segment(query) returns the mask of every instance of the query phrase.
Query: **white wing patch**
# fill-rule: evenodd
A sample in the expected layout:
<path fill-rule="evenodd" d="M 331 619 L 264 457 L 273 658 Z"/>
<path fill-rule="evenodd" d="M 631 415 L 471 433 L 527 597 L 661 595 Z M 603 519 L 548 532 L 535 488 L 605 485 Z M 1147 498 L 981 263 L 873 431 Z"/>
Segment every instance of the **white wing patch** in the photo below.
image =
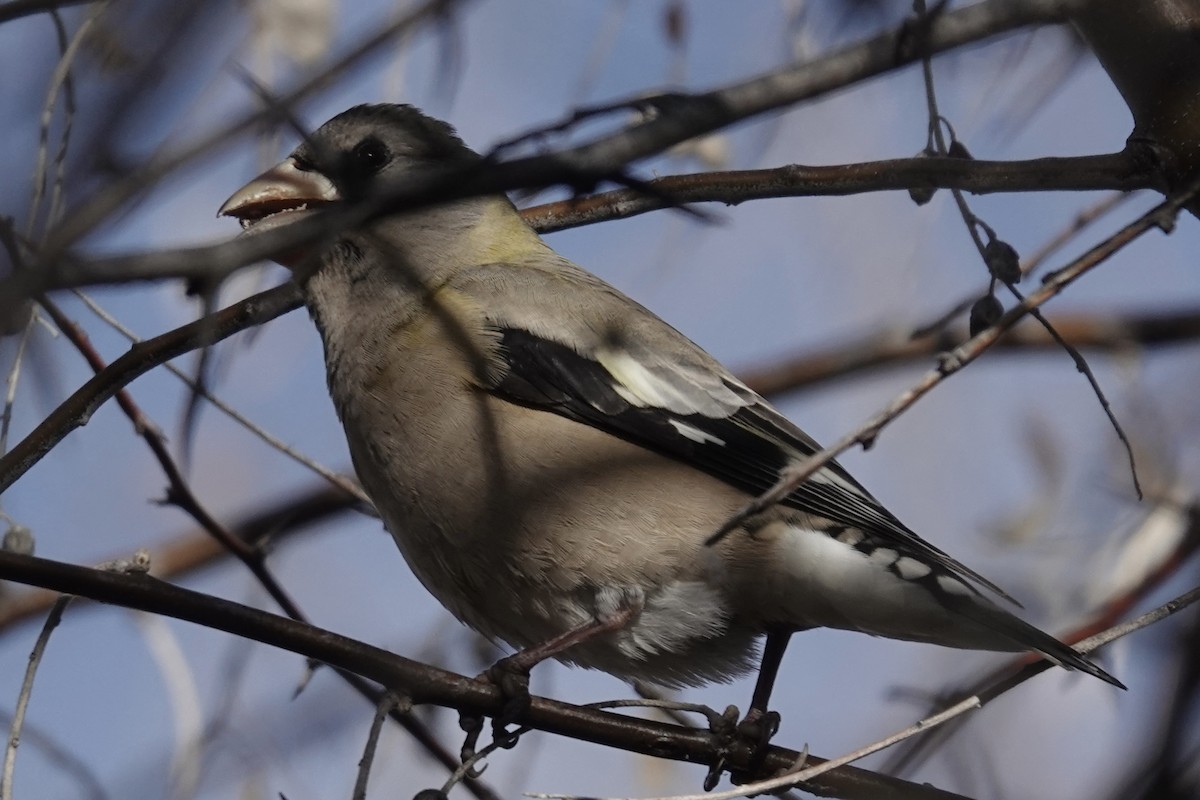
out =
<path fill-rule="evenodd" d="M 613 390 L 622 398 L 636 407 L 664 409 L 680 415 L 699 414 L 714 418 L 727 417 L 748 403 L 725 384 L 723 375 L 684 363 L 678 364 L 655 360 L 648 362 L 625 349 L 602 347 L 595 352 L 595 359 L 614 379 Z"/>
<path fill-rule="evenodd" d="M 623 399 L 638 407 L 657 407 L 675 410 L 668 398 L 669 395 L 674 395 L 677 401 L 677 393 L 664 381 L 653 374 L 641 363 L 626 351 L 603 348 L 596 352 L 597 361 L 618 381 L 613 388 Z"/>
<path fill-rule="evenodd" d="M 898 559 L 895 566 L 901 577 L 910 580 L 914 580 L 925 577 L 931 573 L 932 569 L 930 565 L 921 562 L 911 557 L 903 556 Z"/>
<path fill-rule="evenodd" d="M 896 550 L 883 547 L 876 547 L 868 556 L 868 561 L 883 567 L 889 567 L 896 562 L 899 556 Z"/>
<path fill-rule="evenodd" d="M 693 426 L 680 420 L 674 419 L 667 420 L 676 430 L 681 436 L 701 444 L 710 443 L 725 446 L 726 442 L 721 438 Z"/>
<path fill-rule="evenodd" d="M 957 578 L 949 575 L 939 575 L 936 579 L 939 587 L 944 591 L 951 594 L 971 596 L 971 592 L 965 584 Z"/>

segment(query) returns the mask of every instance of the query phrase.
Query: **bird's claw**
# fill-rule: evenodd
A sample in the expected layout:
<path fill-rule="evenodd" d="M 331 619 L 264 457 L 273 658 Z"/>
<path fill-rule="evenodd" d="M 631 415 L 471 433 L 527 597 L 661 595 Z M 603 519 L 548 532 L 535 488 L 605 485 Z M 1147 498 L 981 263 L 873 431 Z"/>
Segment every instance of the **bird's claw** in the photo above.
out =
<path fill-rule="evenodd" d="M 747 775 L 750 780 L 760 772 L 770 747 L 770 742 L 779 729 L 782 719 L 778 712 L 761 710 L 752 708 L 737 726 L 737 737 L 750 745 L 751 751 L 747 769 L 735 775 L 731 773 L 731 780 L 735 783 L 742 783 Z"/>
<path fill-rule="evenodd" d="M 708 717 L 709 729 L 717 743 L 717 757 L 710 766 L 703 782 L 703 789 L 707 792 L 712 791 L 719 781 L 725 766 L 728 753 L 732 745 L 738 737 L 737 724 L 739 713 L 737 706 L 730 705 L 719 715 L 715 713 Z"/>
<path fill-rule="evenodd" d="M 487 681 L 499 689 L 504 700 L 504 704 L 500 713 L 493 718 L 493 737 L 500 747 L 511 748 L 516 742 L 516 737 L 509 732 L 508 726 L 517 722 L 525 713 L 531 705 L 529 687 L 530 671 L 512 657 L 502 658 L 480 675 L 479 679 Z"/>
<path fill-rule="evenodd" d="M 774 711 L 763 711 L 756 709 L 751 709 L 743 720 L 736 725 L 737 736 L 750 743 L 754 749 L 756 759 L 765 752 L 771 740 L 778 731 L 781 723 L 781 717 L 779 713 Z"/>
<path fill-rule="evenodd" d="M 529 670 L 514 658 L 510 657 L 502 659 L 479 675 L 475 679 L 493 685 L 500 691 L 504 701 L 501 711 L 492 718 L 493 743 L 498 747 L 510 750 L 519 740 L 519 731 L 509 731 L 509 725 L 515 724 L 524 714 L 531 704 L 529 689 Z M 460 754 L 463 764 L 475 756 L 477 743 L 483 729 L 483 717 L 463 714 L 459 718 L 460 727 L 467 733 Z"/>
<path fill-rule="evenodd" d="M 459 725 L 466 735 L 460 751 L 460 763 L 467 764 L 475 757 L 477 752 L 476 748 L 479 737 L 483 729 L 483 716 L 462 713 L 459 717 Z M 472 767 L 465 770 L 468 778 L 477 779 L 481 776 L 482 768 L 478 769 Z"/>
<path fill-rule="evenodd" d="M 727 763 L 728 754 L 740 745 L 748 746 L 751 752 L 747 769 L 739 770 L 735 775 L 731 769 L 731 777 L 735 783 L 741 782 L 744 777 L 758 772 L 767 754 L 771 740 L 778 731 L 781 723 L 781 717 L 777 712 L 752 709 L 740 721 L 737 706 L 729 706 L 722 715 L 710 717 L 710 729 L 717 741 L 718 756 L 709 769 L 704 781 L 704 791 L 710 791 L 716 786 Z"/>

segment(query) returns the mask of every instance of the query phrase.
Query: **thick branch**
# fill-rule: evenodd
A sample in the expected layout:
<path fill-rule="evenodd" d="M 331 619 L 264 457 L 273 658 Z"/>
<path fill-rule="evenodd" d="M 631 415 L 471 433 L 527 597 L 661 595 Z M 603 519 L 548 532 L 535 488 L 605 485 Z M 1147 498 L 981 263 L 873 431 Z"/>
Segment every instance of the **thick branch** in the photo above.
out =
<path fill-rule="evenodd" d="M 494 686 L 416 662 L 337 634 L 222 599 L 177 587 L 144 575 L 118 574 L 0 551 L 0 578 L 189 621 L 284 649 L 368 678 L 415 702 L 440 705 L 476 715 L 494 715 L 502 709 L 505 700 Z M 708 765 L 724 755 L 727 765 L 745 771 L 752 755 L 747 745 L 722 754 L 718 739 L 706 731 L 608 713 L 535 697 L 518 722 L 544 731 L 662 758 Z M 853 768 L 840 768 L 803 787 L 816 793 L 847 798 L 875 798 L 881 796 L 919 800 L 963 800 L 954 794 Z M 765 759 L 764 770 L 771 773 L 794 765 L 798 753 L 773 746 Z M 809 755 L 810 765 L 823 760 Z"/>
<path fill-rule="evenodd" d="M 658 209 L 699 202 L 740 203 L 749 200 L 784 197 L 840 195 L 915 188 L 962 188 L 976 193 L 1157 188 L 1155 176 L 1142 165 L 1146 162 L 1128 151 L 1114 154 L 1065 158 L 1047 158 L 1016 162 L 966 160 L 954 158 L 917 158 L 817 167 L 793 165 L 771 169 L 678 175 L 648 181 L 638 189 L 625 189 L 542 205 L 523 212 L 527 221 L 541 232 L 551 232 L 606 220 L 627 218 Z M 359 208 L 334 209 L 323 213 L 320 219 L 210 245 L 90 259 L 66 259 L 57 265 L 44 288 L 75 288 L 88 285 L 164 279 L 220 280 L 237 269 L 293 247 L 312 244 L 377 213 L 373 206 L 390 202 L 384 197 Z M 459 192 L 431 186 L 442 198 Z"/>
<path fill-rule="evenodd" d="M 801 102 L 914 62 L 925 53 L 939 53 L 1032 24 L 1058 21 L 1070 2 L 1045 0 L 989 0 L 937 16 L 922 33 L 921 48 L 910 47 L 912 33 L 905 27 L 847 47 L 829 55 L 705 93 L 664 95 L 634 99 L 618 106 L 653 108 L 656 112 L 623 129 L 556 152 L 502 161 L 488 159 L 483 165 L 433 171 L 427 175 L 407 175 L 403 181 L 355 208 L 334 208 L 312 219 L 305 225 L 279 229 L 212 247 L 87 262 L 62 256 L 53 249 L 42 255 L 43 263 L 0 286 L 0 294 L 22 297 L 57 288 L 164 277 L 183 277 L 214 282 L 227 277 L 230 272 L 288 248 L 312 244 L 373 217 L 462 197 L 563 185 L 579 190 L 610 179 L 620 181 L 628 165 L 679 143 L 760 114 Z M 71 215 L 65 231 L 55 232 L 50 241 L 75 241 L 77 228 L 95 215 Z"/>
<path fill-rule="evenodd" d="M 1200 167 L 1200 109 L 1195 101 L 1200 91 L 1200 48 L 1196 45 L 1200 30 L 1200 5 L 1193 0 L 1092 0 L 1081 5 L 1072 17 L 1133 114 L 1135 126 L 1134 136 L 1149 141 L 1157 148 L 1164 173 L 1176 188 L 1180 186 Z"/>
<path fill-rule="evenodd" d="M 96 0 L 13 0 L 9 2 L 0 4 L 0 24 L 16 19 L 39 13 L 47 13 L 59 9 L 71 6 L 87 4 Z"/>
<path fill-rule="evenodd" d="M 1125 191 L 1160 187 L 1156 177 L 1135 154 L 1126 151 L 1112 154 L 1013 161 L 982 161 L 945 157 L 897 159 L 853 164 L 824 166 L 789 165 L 770 169 L 717 172 L 670 176 L 647 181 L 645 189 L 623 189 L 541 205 L 524 213 L 526 220 L 543 232 L 551 232 L 604 220 L 621 219 L 686 203 L 716 202 L 734 205 L 750 200 L 787 197 L 840 196 L 881 191 L 917 189 L 959 189 L 978 194 L 1001 192 L 1116 190 Z"/>
<path fill-rule="evenodd" d="M 545 176 L 552 184 L 562 168 L 581 178 L 603 179 L 630 163 L 690 139 L 746 119 L 828 93 L 915 62 L 926 55 L 936 54 L 1028 26 L 1062 21 L 1066 12 L 1078 4 L 1070 0 L 987 0 L 932 17 L 917 43 L 907 25 L 819 58 L 706 93 L 672 95 L 656 107 L 657 114 L 622 131 L 546 157 L 519 159 L 500 165 L 511 175 Z M 655 105 L 641 100 L 630 105 Z"/>

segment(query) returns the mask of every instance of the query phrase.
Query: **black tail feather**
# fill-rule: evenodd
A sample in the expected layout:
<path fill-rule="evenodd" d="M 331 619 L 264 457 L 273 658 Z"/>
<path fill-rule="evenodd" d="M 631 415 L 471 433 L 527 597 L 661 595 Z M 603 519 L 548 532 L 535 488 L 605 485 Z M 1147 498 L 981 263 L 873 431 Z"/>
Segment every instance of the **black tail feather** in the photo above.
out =
<path fill-rule="evenodd" d="M 1125 685 L 1084 655 L 1054 637 L 983 599 L 962 597 L 955 610 L 1000 634 L 1015 644 L 1014 650 L 1035 651 L 1062 667 L 1084 672 L 1120 689 L 1128 689 Z"/>

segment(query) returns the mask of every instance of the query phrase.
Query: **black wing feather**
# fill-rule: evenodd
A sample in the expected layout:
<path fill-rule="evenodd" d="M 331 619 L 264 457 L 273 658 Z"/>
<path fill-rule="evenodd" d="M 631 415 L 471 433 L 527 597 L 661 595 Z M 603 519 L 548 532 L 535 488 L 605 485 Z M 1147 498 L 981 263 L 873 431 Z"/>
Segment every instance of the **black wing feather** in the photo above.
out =
<path fill-rule="evenodd" d="M 635 405 L 618 392 L 614 377 L 603 365 L 565 345 L 521 329 L 500 329 L 502 351 L 509 370 L 492 389 L 494 394 L 514 402 L 547 410 L 608 432 L 694 466 L 756 497 L 773 487 L 786 467 L 817 451 L 819 446 L 763 400 L 737 384 L 726 381 L 731 388 L 746 396 L 748 404 L 720 419 L 700 414 L 682 415 L 660 408 Z M 783 505 L 855 528 L 881 539 L 902 554 L 910 554 L 984 586 L 1013 603 L 1017 603 L 995 585 L 919 537 L 886 510 L 835 461 L 825 467 L 847 485 L 809 480 L 784 500 Z M 680 432 L 680 424 L 703 434 L 701 442 Z"/>
<path fill-rule="evenodd" d="M 631 402 L 617 390 L 617 379 L 600 363 L 577 353 L 574 349 L 520 329 L 500 329 L 508 373 L 491 390 L 509 401 L 554 412 L 691 464 L 755 496 L 774 486 L 783 467 L 817 451 L 819 445 L 745 387 L 727 378 L 727 385 L 748 404 L 721 418 L 696 414 L 684 415 Z M 996 586 L 920 538 L 881 506 L 835 462 L 825 468 L 847 482 L 843 484 L 808 481 L 783 501 L 784 505 L 861 530 L 868 538 L 857 547 L 889 547 L 988 588 L 1012 602 L 1016 602 Z M 1122 689 L 1122 683 L 1064 643 L 996 607 L 944 591 L 938 583 L 936 570 L 920 580 L 943 604 L 1007 637 L 1020 646 L 1036 649 L 1064 666 L 1079 669 Z M 680 424 L 694 428 L 692 439 L 679 430 Z M 722 444 L 708 440 L 715 436 Z"/>

